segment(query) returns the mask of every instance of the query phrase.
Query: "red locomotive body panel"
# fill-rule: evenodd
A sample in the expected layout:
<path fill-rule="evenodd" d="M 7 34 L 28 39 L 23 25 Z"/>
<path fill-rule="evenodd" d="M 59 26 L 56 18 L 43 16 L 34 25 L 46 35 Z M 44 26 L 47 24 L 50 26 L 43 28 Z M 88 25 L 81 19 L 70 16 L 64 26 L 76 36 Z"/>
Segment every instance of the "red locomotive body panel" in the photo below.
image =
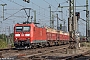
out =
<path fill-rule="evenodd" d="M 33 42 L 38 42 L 46 40 L 46 29 L 45 28 L 35 27 L 34 26 L 33 37 L 34 37 L 32 41 Z"/>

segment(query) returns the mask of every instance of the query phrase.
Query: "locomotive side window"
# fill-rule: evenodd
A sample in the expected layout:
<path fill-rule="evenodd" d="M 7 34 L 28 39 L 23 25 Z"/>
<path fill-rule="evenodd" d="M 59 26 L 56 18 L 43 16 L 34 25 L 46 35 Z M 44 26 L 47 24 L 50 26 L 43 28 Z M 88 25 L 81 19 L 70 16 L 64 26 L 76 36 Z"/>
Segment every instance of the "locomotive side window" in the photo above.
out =
<path fill-rule="evenodd" d="M 22 26 L 16 26 L 16 32 L 20 32 L 24 29 L 23 28 Z"/>
<path fill-rule="evenodd" d="M 25 31 L 29 32 L 30 30 L 30 26 L 24 26 L 23 29 L 23 31 Z"/>

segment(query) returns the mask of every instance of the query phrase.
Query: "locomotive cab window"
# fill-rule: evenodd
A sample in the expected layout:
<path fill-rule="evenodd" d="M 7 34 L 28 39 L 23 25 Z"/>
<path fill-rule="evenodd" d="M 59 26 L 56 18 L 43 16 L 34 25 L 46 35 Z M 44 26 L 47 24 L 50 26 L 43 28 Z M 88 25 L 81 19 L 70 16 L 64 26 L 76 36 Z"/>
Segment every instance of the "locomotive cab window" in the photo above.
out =
<path fill-rule="evenodd" d="M 23 27 L 23 31 L 27 32 L 25 31 L 29 32 L 30 30 L 30 26 L 25 26 Z"/>
<path fill-rule="evenodd" d="M 20 32 L 24 29 L 23 28 L 22 26 L 16 26 L 16 32 Z"/>
<path fill-rule="evenodd" d="M 29 32 L 30 30 L 30 26 L 16 26 L 16 32 L 23 32 L 21 31 L 25 32 Z"/>

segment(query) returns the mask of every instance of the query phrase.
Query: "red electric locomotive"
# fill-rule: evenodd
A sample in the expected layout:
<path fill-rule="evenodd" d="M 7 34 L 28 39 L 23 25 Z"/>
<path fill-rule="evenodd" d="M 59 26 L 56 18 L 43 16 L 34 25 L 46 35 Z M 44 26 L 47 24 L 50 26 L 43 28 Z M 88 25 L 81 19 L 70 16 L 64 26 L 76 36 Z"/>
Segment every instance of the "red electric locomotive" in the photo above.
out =
<path fill-rule="evenodd" d="M 58 31 L 54 29 L 44 27 L 42 28 L 43 27 L 38 27 L 33 23 L 29 23 L 27 24 L 16 24 L 14 27 L 14 45 L 16 48 L 25 47 L 30 47 L 28 48 L 39 46 L 49 46 L 53 44 L 55 45 L 59 45 L 61 42 L 65 43 L 63 42 L 68 42 L 69 40 L 69 34 L 67 33 L 63 33 L 63 31 Z"/>

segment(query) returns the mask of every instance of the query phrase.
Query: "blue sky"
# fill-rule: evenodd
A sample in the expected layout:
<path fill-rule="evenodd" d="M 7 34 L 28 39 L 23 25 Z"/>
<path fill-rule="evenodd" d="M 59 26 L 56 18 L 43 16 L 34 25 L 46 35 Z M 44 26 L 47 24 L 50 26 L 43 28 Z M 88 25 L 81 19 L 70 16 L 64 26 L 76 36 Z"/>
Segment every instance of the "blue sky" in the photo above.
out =
<path fill-rule="evenodd" d="M 50 18 L 50 14 L 48 13 L 50 13 L 49 11 L 50 9 L 48 8 L 50 4 L 51 5 L 51 10 L 53 11 L 60 11 L 62 9 L 58 8 L 58 5 L 60 2 L 61 6 L 67 6 L 70 4 L 66 1 L 68 0 L 30 0 L 30 3 L 27 3 L 22 0 L 0 0 L 0 4 L 8 4 L 4 7 L 5 9 L 4 14 L 5 18 L 3 19 L 7 19 L 3 21 L 2 16 L 2 12 L 3 14 L 2 10 L 2 6 L 0 6 L 0 21 L 2 21 L 2 23 L 0 23 L 0 33 L 3 33 L 8 34 L 9 33 L 9 29 L 8 29 L 10 25 L 10 33 L 13 32 L 13 26 L 17 23 L 22 23 L 22 22 L 27 20 L 27 18 L 25 13 L 22 9 L 22 11 L 18 11 L 23 8 L 28 8 L 26 7 L 34 9 L 32 10 L 31 11 L 30 16 L 31 16 L 35 15 L 33 14 L 33 10 L 36 10 L 37 15 L 36 13 L 37 18 L 36 16 L 37 23 L 38 21 L 40 24 L 40 26 L 49 26 L 50 24 L 49 25 L 50 21 L 49 23 Z M 59 18 L 64 19 L 66 21 L 66 25 L 65 23 L 66 27 L 68 25 L 67 21 L 69 12 L 68 9 L 69 8 L 63 8 L 63 18 L 61 15 L 62 15 L 60 12 L 59 13 L 57 12 L 54 13 L 55 17 L 57 13 L 59 14 Z M 85 30 L 86 32 L 85 28 L 86 30 L 85 24 L 86 26 L 85 22 L 80 19 L 79 22 L 79 31 L 83 34 L 81 35 L 85 35 Z M 84 14 L 87 14 L 83 11 L 81 11 L 87 9 L 84 7 L 80 7 L 82 8 L 76 8 L 76 11 L 79 11 L 81 16 L 80 17 L 86 20 L 86 15 Z M 76 5 L 81 6 L 85 5 L 86 4 L 86 0 L 74 0 L 76 1 Z M 54 24 L 56 28 L 56 17 L 55 19 L 55 24 Z M 61 22 L 60 20 L 59 23 L 63 24 L 62 20 Z M 89 8 L 90 7 L 90 4 L 89 2 Z M 29 22 L 31 20 L 30 18 Z M 90 2 L 90 1 L 90 0 L 88 1 Z M 90 8 L 89 9 L 90 12 Z"/>

